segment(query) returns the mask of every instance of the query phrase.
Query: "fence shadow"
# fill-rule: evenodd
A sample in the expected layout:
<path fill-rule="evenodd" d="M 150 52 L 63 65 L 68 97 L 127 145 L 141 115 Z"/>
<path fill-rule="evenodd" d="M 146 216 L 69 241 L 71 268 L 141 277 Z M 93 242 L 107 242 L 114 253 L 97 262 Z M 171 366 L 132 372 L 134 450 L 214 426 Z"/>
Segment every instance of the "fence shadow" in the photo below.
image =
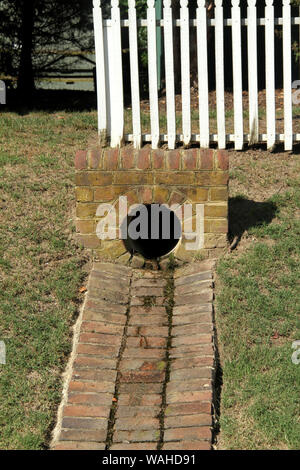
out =
<path fill-rule="evenodd" d="M 229 233 L 228 237 L 231 244 L 233 244 L 232 249 L 236 247 L 240 241 L 243 234 L 252 227 L 256 227 L 264 223 L 268 224 L 272 221 L 276 214 L 278 209 L 276 204 L 270 201 L 264 202 L 258 202 L 245 198 L 242 196 L 237 196 L 229 199 Z"/>

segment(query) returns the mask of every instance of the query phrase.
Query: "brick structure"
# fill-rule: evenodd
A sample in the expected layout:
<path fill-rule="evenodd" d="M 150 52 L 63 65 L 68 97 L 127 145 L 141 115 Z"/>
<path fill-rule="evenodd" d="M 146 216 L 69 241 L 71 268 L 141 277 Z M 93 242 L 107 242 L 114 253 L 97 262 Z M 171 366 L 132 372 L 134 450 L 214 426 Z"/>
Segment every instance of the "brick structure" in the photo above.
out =
<path fill-rule="evenodd" d="M 117 206 L 119 196 L 127 196 L 128 205 L 139 203 L 147 204 L 156 203 L 172 205 L 177 204 L 204 204 L 204 247 L 201 251 L 201 256 L 208 257 L 215 257 L 226 247 L 227 241 L 228 220 L 227 216 L 228 190 L 228 155 L 226 151 L 209 149 L 165 150 L 152 150 L 149 146 L 137 151 L 128 146 L 120 149 L 100 148 L 95 148 L 88 151 L 79 151 L 75 157 L 76 177 L 76 229 L 79 240 L 85 248 L 90 249 L 103 260 L 109 260 L 127 263 L 130 259 L 122 240 L 100 240 L 96 234 L 96 227 L 100 218 L 96 216 L 96 211 L 100 203 L 110 203 Z M 175 257 L 182 261 L 191 261 L 200 254 L 185 248 L 186 241 L 183 236 L 174 250 Z"/>
<path fill-rule="evenodd" d="M 174 270 L 161 271 L 141 270 L 109 263 L 95 263 L 89 277 L 88 289 L 68 370 L 64 396 L 60 409 L 51 447 L 57 450 L 95 449 L 100 450 L 177 450 L 210 450 L 212 443 L 213 384 L 215 363 L 213 333 L 213 298 L 212 259 L 199 262 L 191 263 Z"/>

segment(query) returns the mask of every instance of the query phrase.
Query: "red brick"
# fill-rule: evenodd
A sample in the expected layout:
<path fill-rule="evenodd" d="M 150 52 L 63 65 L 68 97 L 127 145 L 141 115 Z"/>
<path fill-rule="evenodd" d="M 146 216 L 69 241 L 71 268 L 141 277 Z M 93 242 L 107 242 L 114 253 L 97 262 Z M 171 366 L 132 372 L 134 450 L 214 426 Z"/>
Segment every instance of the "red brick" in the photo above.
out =
<path fill-rule="evenodd" d="M 68 399 L 68 403 L 70 404 L 89 405 L 106 405 L 110 406 L 112 403 L 113 394 L 103 393 L 94 394 L 92 393 L 69 393 Z"/>
<path fill-rule="evenodd" d="M 184 345 L 192 345 L 197 344 L 195 345 L 202 344 L 211 344 L 212 340 L 212 334 L 193 334 L 195 335 L 190 335 L 182 336 L 175 338 L 173 338 L 172 342 L 172 346 L 174 347 Z"/>
<path fill-rule="evenodd" d="M 86 331 L 96 333 L 100 333 L 112 335 L 117 335 L 117 334 L 121 335 L 123 332 L 123 326 L 112 324 L 108 324 L 99 322 L 87 321 L 83 321 L 81 326 L 81 330 L 82 332 Z"/>
<path fill-rule="evenodd" d="M 186 200 L 186 196 L 184 194 L 174 191 L 171 195 L 168 203 L 170 207 L 171 206 L 175 204 L 181 204 Z"/>
<path fill-rule="evenodd" d="M 130 326 L 139 325 L 137 326 L 142 326 L 146 323 L 149 325 L 157 326 L 161 326 L 168 325 L 168 319 L 166 315 L 158 315 L 160 314 L 151 315 L 147 314 L 147 315 L 143 314 L 141 315 L 131 315 L 130 318 L 129 322 Z"/>
<path fill-rule="evenodd" d="M 138 395 L 134 393 L 132 394 L 121 394 L 119 398 L 118 402 L 120 406 L 124 405 L 129 406 L 145 406 L 160 405 L 161 403 L 162 398 L 160 394 L 151 393 L 143 395 Z"/>
<path fill-rule="evenodd" d="M 114 436 L 114 442 L 121 442 L 125 441 L 134 442 L 150 442 L 148 441 L 157 442 L 159 439 L 160 433 L 159 429 L 157 430 L 148 430 L 134 431 L 136 430 L 130 431 L 115 431 Z"/>
<path fill-rule="evenodd" d="M 118 169 L 118 160 L 119 150 L 118 148 L 114 149 L 110 149 L 105 149 L 103 155 L 103 162 L 104 170 L 114 170 Z"/>
<path fill-rule="evenodd" d="M 210 324 L 200 324 L 194 325 L 196 324 L 188 325 L 176 326 L 172 328 L 172 336 L 177 337 L 184 337 L 185 335 L 198 334 L 200 335 L 205 334 L 212 334 L 212 324 L 208 323 Z"/>
<path fill-rule="evenodd" d="M 135 417 L 118 418 L 116 421 L 115 425 L 115 429 L 119 431 L 122 430 L 128 431 L 135 430 L 148 430 L 159 429 L 159 420 L 156 418 L 150 417 L 146 417 L 142 415 Z"/>
<path fill-rule="evenodd" d="M 143 204 L 151 204 L 152 202 L 152 194 L 153 190 L 152 187 L 143 187 L 139 189 L 139 191 L 140 199 Z"/>
<path fill-rule="evenodd" d="M 183 165 L 182 169 L 185 170 L 196 170 L 197 168 L 197 163 L 198 149 L 194 148 L 195 149 L 184 150 L 182 156 L 182 161 Z"/>
<path fill-rule="evenodd" d="M 139 150 L 137 158 L 137 168 L 140 169 L 144 170 L 152 168 L 151 167 L 151 161 L 150 159 L 151 149 L 150 147 L 146 147 Z"/>
<path fill-rule="evenodd" d="M 97 442 L 106 440 L 106 434 L 107 434 L 106 430 L 62 430 L 60 436 L 61 440 L 68 441 L 88 441 L 93 442 L 93 441 Z"/>
<path fill-rule="evenodd" d="M 78 170 L 86 169 L 87 165 L 87 152 L 85 151 L 80 150 L 79 152 L 78 150 L 75 156 L 75 168 Z"/>
<path fill-rule="evenodd" d="M 143 383 L 121 383 L 120 386 L 119 390 L 120 394 L 144 394 L 145 390 L 145 384 Z M 158 393 L 161 394 L 163 390 L 163 383 L 147 383 L 147 393 L 156 394 Z"/>
<path fill-rule="evenodd" d="M 214 361 L 213 356 L 199 357 L 198 358 L 195 354 L 196 357 L 192 358 L 182 359 L 176 359 L 172 361 L 171 370 L 176 370 L 178 369 L 198 367 L 209 366 L 213 367 L 214 363 Z"/>
<path fill-rule="evenodd" d="M 169 429 L 165 430 L 164 436 L 164 440 L 167 441 L 177 440 L 196 441 L 203 439 L 207 440 L 211 440 L 211 429 L 207 425 L 202 427 L 180 428 Z"/>
<path fill-rule="evenodd" d="M 106 445 L 105 443 L 89 442 L 83 442 L 65 441 L 61 441 L 55 445 L 54 450 L 105 450 Z"/>
<path fill-rule="evenodd" d="M 138 347 L 140 348 L 126 348 L 123 354 L 124 359 L 127 358 L 136 358 L 136 357 L 144 359 L 155 359 L 164 358 L 165 356 L 165 351 L 162 349 L 150 349 L 152 348 L 147 349 L 143 347 Z"/>
<path fill-rule="evenodd" d="M 212 416 L 209 414 L 194 414 L 192 415 L 188 415 L 174 416 L 165 418 L 164 424 L 166 429 L 171 428 L 177 428 L 207 426 L 212 426 Z"/>
<path fill-rule="evenodd" d="M 120 378 L 120 382 L 123 383 L 157 383 L 157 382 L 161 383 L 163 382 L 165 377 L 165 373 L 164 372 L 154 371 L 137 371 L 131 372 L 133 371 L 127 372 L 121 371 Z"/>
<path fill-rule="evenodd" d="M 166 326 L 151 326 L 153 327 L 145 326 L 129 326 L 127 332 L 128 336 L 137 336 L 141 335 L 144 336 L 149 336 L 168 337 L 168 327 Z"/>
<path fill-rule="evenodd" d="M 148 347 L 151 348 L 165 348 L 166 346 L 166 338 L 154 337 L 149 337 L 142 336 L 138 337 L 128 337 L 126 343 L 127 347 L 142 348 Z"/>
<path fill-rule="evenodd" d="M 170 382 L 171 384 L 175 382 L 175 381 L 179 381 L 183 384 L 184 382 L 188 388 L 190 382 L 192 382 L 196 379 L 201 380 L 201 378 L 209 379 L 210 382 L 214 370 L 209 367 L 196 367 L 194 368 L 188 368 L 184 369 L 172 370 L 170 376 Z"/>
<path fill-rule="evenodd" d="M 164 443 L 162 449 L 165 450 L 211 450 L 211 445 L 209 442 L 205 441 L 181 441 L 179 442 L 172 442 Z"/>
<path fill-rule="evenodd" d="M 110 413 L 110 406 L 96 406 L 76 405 L 67 405 L 64 407 L 63 414 L 65 416 L 76 417 L 101 417 L 108 418 Z"/>
<path fill-rule="evenodd" d="M 185 305 L 175 306 L 173 310 L 173 313 L 175 316 L 184 314 L 201 313 L 212 312 L 212 303 L 205 303 L 201 305 L 195 305 L 191 304 Z"/>
<path fill-rule="evenodd" d="M 201 378 L 201 379 L 196 376 L 197 378 L 192 381 L 191 377 L 187 374 L 181 376 L 182 380 L 171 380 L 167 385 L 167 393 L 178 391 L 194 391 L 211 390 L 211 381 L 210 377 L 208 378 Z"/>
<path fill-rule="evenodd" d="M 181 392 L 183 391 L 177 392 L 171 392 L 167 394 L 167 403 L 184 403 L 202 401 L 209 401 L 212 399 L 212 395 L 211 391 L 205 391 L 201 390 L 203 391 L 195 391 Z"/>
<path fill-rule="evenodd" d="M 178 150 L 170 150 L 165 152 L 166 160 L 166 168 L 168 169 L 175 170 L 179 170 L 180 168 L 180 151 Z"/>
<path fill-rule="evenodd" d="M 121 148 L 120 152 L 121 164 L 121 165 L 123 169 L 131 169 L 135 167 L 135 155 L 136 151 L 131 147 L 126 147 L 128 146 Z"/>
<path fill-rule="evenodd" d="M 200 164 L 199 166 L 201 170 L 212 170 L 213 168 L 213 156 L 214 150 L 210 149 L 200 149 Z"/>
<path fill-rule="evenodd" d="M 225 150 L 217 150 L 216 155 L 216 168 L 222 170 L 228 170 L 229 166 L 229 155 L 227 151 Z"/>
<path fill-rule="evenodd" d="M 93 312 L 89 310 L 85 310 L 84 313 L 84 320 L 96 321 L 100 321 L 105 323 L 109 323 L 121 325 L 125 325 L 126 319 L 125 315 L 119 314 L 114 314 L 107 312 L 102 313 L 98 312 Z"/>
<path fill-rule="evenodd" d="M 114 392 L 115 384 L 112 382 L 103 381 L 99 382 L 91 381 L 84 382 L 80 381 L 71 381 L 69 384 L 69 391 L 72 392 L 103 392 L 101 393 L 108 392 Z"/>
<path fill-rule="evenodd" d="M 102 159 L 102 149 L 100 148 L 98 149 L 91 149 L 88 153 L 88 167 L 91 169 L 98 169 L 101 167 Z"/>
<path fill-rule="evenodd" d="M 89 356 L 79 356 L 75 359 L 74 366 L 76 368 L 88 368 L 92 367 L 96 369 L 109 369 L 113 370 L 116 369 L 116 360 L 111 359 L 107 359 L 97 358 Z"/>
<path fill-rule="evenodd" d="M 77 353 L 79 354 L 92 355 L 99 355 L 104 358 L 106 358 L 117 357 L 119 352 L 119 347 L 102 345 L 90 344 L 79 343 L 77 347 Z"/>
<path fill-rule="evenodd" d="M 81 333 L 80 335 L 79 342 L 82 343 L 92 343 L 112 346 L 113 345 L 119 347 L 122 339 L 121 336 L 113 335 L 109 334 L 89 333 Z"/>
<path fill-rule="evenodd" d="M 156 169 L 164 169 L 164 159 L 165 153 L 163 150 L 157 149 L 159 150 L 153 150 L 152 152 L 153 168 Z"/>
<path fill-rule="evenodd" d="M 157 417 L 160 411 L 160 405 L 146 406 L 119 406 L 118 404 L 117 413 L 117 418 L 132 417 L 144 416 L 146 417 L 150 416 L 153 417 Z"/>
<path fill-rule="evenodd" d="M 145 316 L 151 315 L 155 315 L 155 314 L 163 316 L 166 315 L 166 311 L 164 307 L 160 306 L 155 306 L 155 305 L 150 307 L 140 306 L 132 306 L 130 310 L 130 314 L 133 315 L 147 315 Z"/>
<path fill-rule="evenodd" d="M 196 414 L 201 414 L 206 413 L 211 414 L 211 403 L 209 402 L 205 402 L 201 401 L 201 402 L 186 403 L 174 404 L 168 405 L 166 408 L 165 415 L 166 417 L 173 416 L 187 415 Z"/>
<path fill-rule="evenodd" d="M 148 442 L 143 442 L 141 443 L 136 442 L 132 443 L 125 443 L 113 444 L 109 449 L 113 451 L 118 450 L 155 450 L 157 449 L 157 445 L 154 441 L 154 443 Z"/>
<path fill-rule="evenodd" d="M 211 313 L 207 312 L 208 313 L 204 313 L 200 312 L 202 313 L 197 313 L 186 315 L 177 315 L 173 317 L 173 324 L 174 326 L 181 325 L 186 325 L 194 323 L 195 324 L 206 323 L 210 323 L 211 321 Z"/>
<path fill-rule="evenodd" d="M 94 312 L 103 312 L 121 314 L 125 314 L 127 309 L 125 306 L 115 303 L 111 303 L 100 300 L 93 299 L 89 299 L 86 303 L 86 307 L 85 310 L 91 310 Z"/>
<path fill-rule="evenodd" d="M 117 372 L 116 370 L 112 370 L 104 369 L 106 370 L 88 369 L 77 369 L 73 372 L 72 379 L 75 380 L 88 380 L 101 382 L 102 381 L 106 381 L 106 383 L 110 383 L 114 385 L 116 380 Z"/>
<path fill-rule="evenodd" d="M 62 421 L 62 428 L 67 429 L 78 429 L 101 430 L 107 430 L 107 419 L 105 418 L 81 418 L 77 417 L 73 418 L 69 417 L 65 417 Z"/>

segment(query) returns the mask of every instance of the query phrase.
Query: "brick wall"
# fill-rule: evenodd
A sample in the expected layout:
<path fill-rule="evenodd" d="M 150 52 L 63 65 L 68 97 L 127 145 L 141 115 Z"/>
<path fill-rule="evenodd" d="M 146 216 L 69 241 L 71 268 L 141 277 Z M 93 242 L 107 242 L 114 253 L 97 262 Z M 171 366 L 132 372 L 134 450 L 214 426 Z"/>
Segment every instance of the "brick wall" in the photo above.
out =
<path fill-rule="evenodd" d="M 130 257 L 125 248 L 122 240 L 100 240 L 96 234 L 96 227 L 99 220 L 96 216 L 96 210 L 100 203 L 107 203 L 116 204 L 120 195 L 127 196 L 128 206 L 135 203 L 164 203 L 168 205 L 190 203 L 194 205 L 197 203 L 204 204 L 204 247 L 200 253 L 186 250 L 185 245 L 186 241 L 183 237 L 176 247 L 174 253 L 178 260 L 187 261 L 199 257 L 214 257 L 226 247 L 227 241 L 228 219 L 227 215 L 228 205 L 228 155 L 226 151 L 209 149 L 168 150 L 156 150 L 146 147 L 140 150 L 135 150 L 131 147 L 124 147 L 120 149 L 99 148 L 78 152 L 75 159 L 76 175 L 76 230 L 79 241 L 86 248 L 91 250 L 102 259 L 117 260 L 121 262 L 127 262 Z"/>

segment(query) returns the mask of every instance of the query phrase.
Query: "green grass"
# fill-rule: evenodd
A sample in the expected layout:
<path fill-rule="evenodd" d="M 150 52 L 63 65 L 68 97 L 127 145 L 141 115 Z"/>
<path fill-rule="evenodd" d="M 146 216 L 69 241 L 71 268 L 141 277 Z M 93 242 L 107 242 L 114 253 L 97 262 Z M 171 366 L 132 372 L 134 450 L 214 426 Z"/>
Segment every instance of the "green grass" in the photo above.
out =
<path fill-rule="evenodd" d="M 42 449 L 47 447 L 61 397 L 61 375 L 70 352 L 72 333 L 71 327 L 77 315 L 80 298 L 79 289 L 85 278 L 83 267 L 87 257 L 74 241 L 74 190 L 73 183 L 75 150 L 85 148 L 88 140 L 95 136 L 96 122 L 96 113 L 71 113 L 49 114 L 35 112 L 22 116 L 12 113 L 0 114 L 0 208 L 1 212 L 0 233 L 0 340 L 5 341 L 7 352 L 6 365 L 0 365 L 0 449 Z"/>
<path fill-rule="evenodd" d="M 260 166 L 265 166 L 265 174 L 261 171 L 261 189 L 273 194 L 262 202 L 247 201 L 247 192 L 251 191 L 251 167 L 254 161 L 243 164 L 233 165 L 232 182 L 232 195 L 236 196 L 235 167 L 238 166 L 248 174 L 247 183 L 243 178 L 244 196 L 231 199 L 232 218 L 231 223 L 233 235 L 237 232 L 236 225 L 242 233 L 245 226 L 240 249 L 225 257 L 218 263 L 217 300 L 216 318 L 223 379 L 221 402 L 219 447 L 229 449 L 300 449 L 300 366 L 292 363 L 292 341 L 300 339 L 300 201 L 299 156 L 290 156 L 297 168 L 292 168 L 290 179 L 284 172 L 278 176 L 279 182 L 286 185 L 283 191 L 278 191 L 278 180 L 274 188 L 269 178 L 270 173 L 276 174 L 277 157 L 270 154 Z M 287 172 L 291 169 L 286 165 Z"/>

